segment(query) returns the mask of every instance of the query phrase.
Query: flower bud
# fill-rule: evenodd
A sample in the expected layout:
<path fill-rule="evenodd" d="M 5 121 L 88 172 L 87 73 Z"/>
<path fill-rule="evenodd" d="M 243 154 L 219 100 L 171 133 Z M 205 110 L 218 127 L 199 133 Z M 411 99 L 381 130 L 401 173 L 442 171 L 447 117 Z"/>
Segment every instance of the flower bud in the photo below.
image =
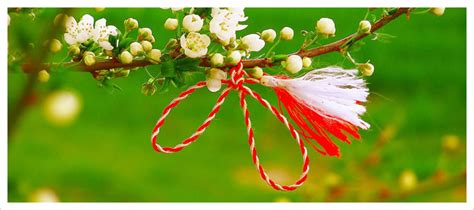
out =
<path fill-rule="evenodd" d="M 146 96 L 150 96 L 154 95 L 157 89 L 156 85 L 152 82 L 147 82 L 142 85 L 141 90 L 142 94 L 144 94 Z"/>
<path fill-rule="evenodd" d="M 208 73 L 208 77 L 209 79 L 213 79 L 222 80 L 227 78 L 227 73 L 224 71 L 220 69 L 216 68 L 211 68 Z"/>
<path fill-rule="evenodd" d="M 127 31 L 131 31 L 138 28 L 139 24 L 138 26 L 138 22 L 137 20 L 132 18 L 129 18 L 124 21 L 124 24 Z"/>
<path fill-rule="evenodd" d="M 242 56 L 239 51 L 237 51 L 235 50 L 228 54 L 226 58 L 226 62 L 231 65 L 237 65 L 240 61 Z"/>
<path fill-rule="evenodd" d="M 449 152 L 453 152 L 457 151 L 460 147 L 460 140 L 458 136 L 452 135 L 447 135 L 443 137 L 442 142 L 442 146 L 444 150 L 445 151 Z"/>
<path fill-rule="evenodd" d="M 96 8 L 95 9 L 96 12 L 101 12 L 105 10 L 105 7 L 98 7 Z"/>
<path fill-rule="evenodd" d="M 50 94 L 45 98 L 43 108 L 43 112 L 46 118 L 50 123 L 61 126 L 67 125 L 73 122 L 77 117 L 80 112 L 81 108 L 81 103 L 79 98 L 77 94 L 73 92 L 64 90 L 58 90 L 60 91 L 55 91 Z"/>
<path fill-rule="evenodd" d="M 165 48 L 168 49 L 172 49 L 178 46 L 178 42 L 177 39 L 170 39 L 166 45 Z"/>
<path fill-rule="evenodd" d="M 80 50 L 79 46 L 75 45 L 70 45 L 68 50 L 68 54 L 71 56 L 75 56 L 80 54 L 81 50 Z"/>
<path fill-rule="evenodd" d="M 183 10 L 185 8 L 183 7 L 171 7 L 172 12 L 175 13 Z"/>
<path fill-rule="evenodd" d="M 320 34 L 329 36 L 333 36 L 334 35 L 336 31 L 335 24 L 333 20 L 329 18 L 321 18 L 321 19 L 317 21 L 316 27 L 316 31 Z"/>
<path fill-rule="evenodd" d="M 40 72 L 39 70 L 37 77 L 40 82 L 44 83 L 48 81 L 49 81 L 50 77 L 50 74 L 45 70 L 41 70 Z"/>
<path fill-rule="evenodd" d="M 95 64 L 96 60 L 95 58 L 95 54 L 91 52 L 87 51 L 84 54 L 84 59 L 83 57 L 84 62 L 87 66 L 91 66 Z"/>
<path fill-rule="evenodd" d="M 410 170 L 406 170 L 402 172 L 399 178 L 399 186 L 401 190 L 402 191 L 406 192 L 414 190 L 417 186 L 418 181 L 417 178 L 416 174 L 412 171 Z"/>
<path fill-rule="evenodd" d="M 51 203 L 60 202 L 60 201 L 56 192 L 49 188 L 41 188 L 32 192 L 31 195 L 27 196 L 29 197 L 29 202 L 34 202 Z"/>
<path fill-rule="evenodd" d="M 358 70 L 363 74 L 361 75 L 367 76 L 371 76 L 373 74 L 374 70 L 374 66 L 372 64 L 368 63 L 362 63 L 364 64 L 360 64 L 357 66 Z"/>
<path fill-rule="evenodd" d="M 60 51 L 62 47 L 62 45 L 60 41 L 56 39 L 52 39 L 49 44 L 49 47 L 51 48 L 49 48 L 52 53 L 56 53 Z"/>
<path fill-rule="evenodd" d="M 261 39 L 259 35 L 255 34 L 250 34 L 241 38 L 241 47 L 247 51 L 245 52 L 257 52 L 261 50 L 265 45 L 265 41 Z"/>
<path fill-rule="evenodd" d="M 117 71 L 119 72 L 115 72 L 114 76 L 117 77 L 127 77 L 129 75 L 130 71 L 129 69 L 123 69 L 121 70 Z"/>
<path fill-rule="evenodd" d="M 293 74 L 297 73 L 298 72 L 302 69 L 303 65 L 303 62 L 301 57 L 297 55 L 290 55 L 287 59 L 285 63 L 284 64 L 285 69 L 289 72 Z"/>
<path fill-rule="evenodd" d="M 111 50 L 104 50 L 106 56 L 113 57 L 113 51 Z"/>
<path fill-rule="evenodd" d="M 146 40 L 152 42 L 154 42 L 154 38 L 152 34 L 152 30 L 149 28 L 142 28 L 138 29 L 139 40 Z"/>
<path fill-rule="evenodd" d="M 266 42 L 272 43 L 276 37 L 276 33 L 275 30 L 271 29 L 266 29 L 268 30 L 264 30 L 261 35 L 261 38 Z"/>
<path fill-rule="evenodd" d="M 280 32 L 281 39 L 286 40 L 292 40 L 294 35 L 294 32 L 292 28 L 288 27 L 284 27 Z"/>
<path fill-rule="evenodd" d="M 445 9 L 444 7 L 441 7 L 437 8 L 431 8 L 429 12 L 437 16 L 442 16 L 444 13 Z"/>
<path fill-rule="evenodd" d="M 88 55 L 96 56 L 94 55 L 96 54 L 90 51 L 86 51 L 83 53 L 83 57 L 87 56 Z"/>
<path fill-rule="evenodd" d="M 186 15 L 183 19 L 182 25 L 185 32 L 196 32 L 200 31 L 203 25 L 203 20 L 200 16 L 193 14 L 189 14 L 191 15 Z"/>
<path fill-rule="evenodd" d="M 173 30 L 172 31 L 177 29 L 178 25 L 178 20 L 173 18 L 169 18 L 165 21 L 164 25 L 165 29 L 169 30 Z"/>
<path fill-rule="evenodd" d="M 222 85 L 222 81 L 218 79 L 213 79 L 211 78 L 206 80 L 206 85 L 209 90 L 209 91 L 214 92 L 216 92 L 221 89 Z"/>
<path fill-rule="evenodd" d="M 302 61 L 303 61 L 303 67 L 306 68 L 310 67 L 312 63 L 312 62 L 311 58 L 307 57 L 304 57 Z"/>
<path fill-rule="evenodd" d="M 53 22 L 55 26 L 57 26 L 64 27 L 67 19 L 68 17 L 68 16 L 62 13 L 60 13 L 56 15 Z"/>
<path fill-rule="evenodd" d="M 261 68 L 257 66 L 249 70 L 249 74 L 254 78 L 259 79 L 263 76 L 263 72 L 262 68 Z"/>
<path fill-rule="evenodd" d="M 157 49 L 152 49 L 147 55 L 149 61 L 155 64 L 159 63 L 162 55 L 161 51 Z"/>
<path fill-rule="evenodd" d="M 370 22 L 366 20 L 361 20 L 363 21 L 360 21 L 359 25 L 358 32 L 362 34 L 370 33 L 371 28 L 371 24 Z"/>
<path fill-rule="evenodd" d="M 219 53 L 216 53 L 211 57 L 210 62 L 212 66 L 219 67 L 224 65 L 224 59 L 223 55 Z"/>
<path fill-rule="evenodd" d="M 133 59 L 133 55 L 129 52 L 127 51 L 123 51 L 119 56 L 118 58 L 120 62 L 124 64 L 128 64 L 132 63 Z"/>
<path fill-rule="evenodd" d="M 137 42 L 134 42 L 130 44 L 130 53 L 134 56 L 140 55 L 143 54 L 144 51 L 142 46 L 141 44 Z"/>
<path fill-rule="evenodd" d="M 153 48 L 152 43 L 148 41 L 145 40 L 140 43 L 141 44 L 144 51 L 147 52 L 151 51 Z"/>

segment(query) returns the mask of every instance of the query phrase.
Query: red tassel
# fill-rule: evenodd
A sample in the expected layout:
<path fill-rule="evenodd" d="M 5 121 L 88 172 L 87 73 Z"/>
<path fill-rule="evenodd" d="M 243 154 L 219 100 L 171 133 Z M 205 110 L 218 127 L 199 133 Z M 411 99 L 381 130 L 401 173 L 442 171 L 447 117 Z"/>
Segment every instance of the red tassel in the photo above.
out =
<path fill-rule="evenodd" d="M 351 143 L 348 137 L 344 132 L 344 131 L 351 135 L 356 139 L 360 139 L 360 135 L 358 133 L 358 127 L 355 126 L 343 120 L 329 116 L 325 116 L 315 111 L 303 101 L 299 101 L 286 90 L 282 88 L 276 87 L 274 89 L 280 102 L 280 110 L 282 105 L 284 106 L 289 115 L 298 126 L 301 129 L 298 131 L 313 148 L 321 154 L 340 157 L 340 152 L 339 148 L 331 139 L 326 132 L 328 132 L 337 138 L 349 144 Z M 319 149 L 311 140 L 315 141 L 323 149 Z"/>

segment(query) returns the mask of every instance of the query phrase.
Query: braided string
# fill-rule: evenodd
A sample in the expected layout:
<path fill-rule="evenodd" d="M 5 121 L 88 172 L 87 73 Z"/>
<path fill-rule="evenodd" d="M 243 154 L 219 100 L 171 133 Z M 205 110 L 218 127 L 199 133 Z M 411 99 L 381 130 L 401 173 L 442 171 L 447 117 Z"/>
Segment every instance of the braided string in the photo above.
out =
<path fill-rule="evenodd" d="M 219 110 L 225 99 L 228 95 L 231 89 L 236 89 L 239 93 L 240 101 L 240 105 L 243 111 L 244 119 L 248 136 L 248 141 L 253 162 L 263 180 L 273 188 L 277 190 L 288 191 L 295 190 L 303 184 L 307 178 L 309 170 L 309 159 L 306 148 L 303 141 L 294 127 L 288 122 L 287 118 L 266 100 L 262 98 L 259 94 L 242 84 L 247 83 L 256 83 L 257 81 L 250 79 L 246 79 L 242 76 L 246 75 L 241 62 L 235 67 L 230 69 L 230 80 L 223 80 L 222 82 L 228 85 L 221 94 L 208 116 L 193 134 L 181 143 L 176 145 L 173 147 L 162 147 L 157 142 L 157 135 L 159 134 L 160 128 L 164 123 L 166 118 L 172 109 L 178 105 L 179 103 L 196 90 L 205 86 L 206 82 L 200 82 L 184 91 L 176 98 L 163 110 L 162 115 L 157 122 L 152 132 L 151 140 L 153 147 L 157 152 L 166 153 L 172 153 L 180 151 L 195 141 L 206 129 L 210 124 Z M 260 103 L 274 115 L 281 122 L 285 125 L 299 146 L 303 159 L 303 163 L 302 172 L 299 179 L 293 185 L 281 185 L 272 180 L 268 175 L 260 162 L 255 145 L 255 140 L 250 117 L 250 113 L 245 99 L 246 95 L 249 95 Z"/>

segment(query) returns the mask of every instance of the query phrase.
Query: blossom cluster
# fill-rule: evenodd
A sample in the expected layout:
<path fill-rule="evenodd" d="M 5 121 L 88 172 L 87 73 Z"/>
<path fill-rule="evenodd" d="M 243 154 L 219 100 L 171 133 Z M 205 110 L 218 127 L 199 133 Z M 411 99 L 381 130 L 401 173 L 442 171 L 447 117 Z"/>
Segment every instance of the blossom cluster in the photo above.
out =
<path fill-rule="evenodd" d="M 221 80 L 226 79 L 226 68 L 237 65 L 242 60 L 258 58 L 264 58 L 272 62 L 264 68 L 275 68 L 290 76 L 297 75 L 303 70 L 307 71 L 312 70 L 314 60 L 310 57 L 303 57 L 296 53 L 288 55 L 281 55 L 274 52 L 275 47 L 282 41 L 291 41 L 297 34 L 292 28 L 287 26 L 277 30 L 270 28 L 257 32 L 245 34 L 240 34 L 248 27 L 245 23 L 248 19 L 243 8 L 163 8 L 170 9 L 174 17 L 168 18 L 162 22 L 164 29 L 176 32 L 176 36 L 169 39 L 158 37 L 159 41 L 168 40 L 164 48 L 159 50 L 155 46 L 156 38 L 154 33 L 149 27 L 141 27 L 136 19 L 131 18 L 125 19 L 122 31 L 114 25 L 107 25 L 106 19 L 102 18 L 95 21 L 91 15 L 86 14 L 77 21 L 74 17 L 60 14 L 56 19 L 64 19 L 64 41 L 68 46 L 68 51 L 72 61 L 81 62 L 87 66 L 97 65 L 98 61 L 112 61 L 124 64 L 123 68 L 96 70 L 93 74 L 95 79 L 102 81 L 112 78 L 126 76 L 134 66 L 134 61 L 146 61 L 152 64 L 162 64 L 161 71 L 156 74 L 159 78 L 152 78 L 144 84 L 146 93 L 155 93 L 156 85 L 171 84 L 178 86 L 185 84 L 184 75 L 194 72 L 202 72 L 200 67 L 204 62 L 208 88 L 212 91 L 218 91 L 222 85 Z M 336 22 L 332 19 L 325 16 L 315 20 L 313 29 L 302 31 L 304 41 L 299 49 L 303 51 L 318 45 L 320 40 L 333 38 L 336 34 Z M 364 76 L 371 76 L 374 71 L 374 65 L 368 62 L 357 63 L 349 54 L 350 47 L 356 41 L 349 39 L 341 48 L 342 55 L 347 57 Z M 371 35 L 373 20 L 361 20 L 356 29 L 355 35 Z M 259 79 L 264 75 L 262 67 L 253 67 L 246 70 L 249 76 Z M 51 52 L 58 52 L 62 47 L 62 42 L 55 39 L 49 42 Z M 438 16 L 444 14 L 444 8 L 432 8 L 426 11 Z M 46 72 L 40 72 L 41 78 L 49 78 Z"/>

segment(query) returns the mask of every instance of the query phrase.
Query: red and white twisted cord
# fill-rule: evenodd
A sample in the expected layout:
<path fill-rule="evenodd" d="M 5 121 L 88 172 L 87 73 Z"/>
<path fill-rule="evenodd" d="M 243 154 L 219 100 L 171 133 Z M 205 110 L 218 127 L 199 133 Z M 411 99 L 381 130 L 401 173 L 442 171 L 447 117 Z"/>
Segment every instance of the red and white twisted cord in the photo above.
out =
<path fill-rule="evenodd" d="M 228 94 L 231 89 L 235 89 L 239 91 L 240 101 L 244 116 L 244 119 L 247 131 L 249 144 L 253 162 L 263 179 L 273 188 L 277 190 L 288 191 L 295 190 L 303 184 L 307 178 L 309 170 L 309 159 L 306 148 L 303 141 L 293 126 L 288 122 L 287 118 L 283 115 L 273 106 L 266 100 L 246 86 L 242 85 L 245 83 L 255 83 L 254 80 L 244 78 L 245 71 L 243 71 L 243 66 L 240 62 L 236 67 L 230 69 L 231 76 L 231 80 L 224 80 L 222 81 L 228 85 L 223 91 L 206 119 L 190 137 L 186 139 L 181 143 L 173 147 L 163 147 L 158 144 L 156 139 L 161 127 L 171 110 L 175 107 L 183 100 L 197 89 L 201 88 L 205 86 L 205 82 L 199 82 L 182 93 L 176 98 L 163 110 L 162 115 L 156 124 L 153 130 L 151 139 L 153 147 L 157 152 L 168 153 L 172 153 L 180 151 L 193 142 L 204 132 L 216 115 Z M 302 172 L 299 179 L 293 185 L 281 185 L 272 180 L 268 175 L 263 167 L 260 163 L 255 144 L 255 140 L 246 100 L 245 99 L 245 95 L 249 95 L 258 101 L 276 117 L 281 122 L 287 127 L 291 134 L 298 144 L 303 158 L 303 163 Z"/>

